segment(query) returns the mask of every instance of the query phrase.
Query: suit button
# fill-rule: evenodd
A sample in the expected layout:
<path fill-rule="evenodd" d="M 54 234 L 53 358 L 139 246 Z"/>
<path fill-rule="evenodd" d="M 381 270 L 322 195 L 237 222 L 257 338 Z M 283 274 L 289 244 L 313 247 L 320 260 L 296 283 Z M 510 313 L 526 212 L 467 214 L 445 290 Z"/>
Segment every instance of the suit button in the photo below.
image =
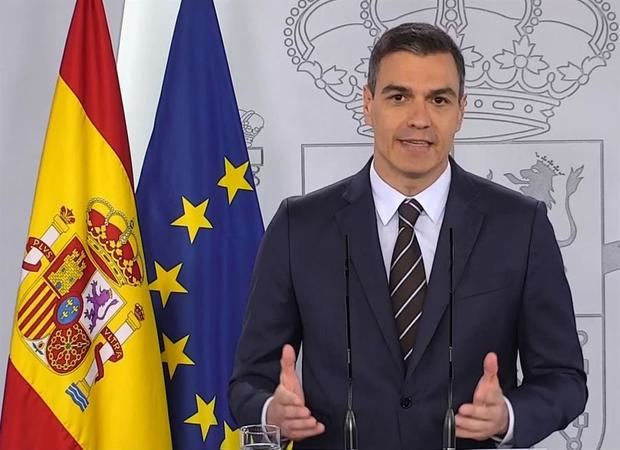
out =
<path fill-rule="evenodd" d="M 412 401 L 411 397 L 402 397 L 400 401 L 400 406 L 404 409 L 409 409 L 412 405 Z"/>

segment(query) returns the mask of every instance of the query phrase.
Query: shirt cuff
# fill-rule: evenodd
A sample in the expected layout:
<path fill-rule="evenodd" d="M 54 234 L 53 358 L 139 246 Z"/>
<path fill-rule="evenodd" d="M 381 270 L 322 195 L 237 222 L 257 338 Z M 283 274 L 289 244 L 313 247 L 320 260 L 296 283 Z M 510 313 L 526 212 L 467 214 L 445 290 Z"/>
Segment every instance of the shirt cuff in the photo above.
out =
<path fill-rule="evenodd" d="M 508 411 L 508 428 L 506 433 L 503 438 L 498 436 L 494 436 L 493 438 L 497 443 L 497 448 L 502 449 L 512 448 L 512 444 L 514 432 L 514 426 L 515 422 L 514 411 L 511 403 L 508 398 L 504 396 L 504 400 L 506 404 Z"/>
<path fill-rule="evenodd" d="M 263 426 L 268 425 L 267 422 L 267 413 L 268 407 L 272 400 L 273 400 L 273 396 L 270 396 L 265 402 L 262 409 L 261 416 L 261 425 Z M 286 448 L 291 441 L 287 438 L 281 434 L 280 439 L 281 437 L 281 446 L 283 449 Z"/>
<path fill-rule="evenodd" d="M 273 396 L 270 396 L 265 402 L 262 409 L 261 416 L 261 425 L 263 426 L 267 425 L 267 413 L 268 407 L 272 400 L 273 400 Z"/>

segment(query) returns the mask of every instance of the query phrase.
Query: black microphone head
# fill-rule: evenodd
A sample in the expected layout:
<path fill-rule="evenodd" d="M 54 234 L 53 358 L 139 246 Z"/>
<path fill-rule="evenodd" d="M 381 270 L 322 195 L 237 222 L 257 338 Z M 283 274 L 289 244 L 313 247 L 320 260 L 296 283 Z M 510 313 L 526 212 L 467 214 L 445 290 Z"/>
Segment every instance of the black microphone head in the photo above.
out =
<path fill-rule="evenodd" d="M 357 433 L 357 429 L 355 417 L 354 413 L 350 408 L 346 413 L 344 431 L 345 437 L 345 441 L 344 450 L 358 450 Z"/>
<path fill-rule="evenodd" d="M 456 448 L 455 422 L 455 417 L 453 409 L 449 408 L 446 413 L 444 420 L 443 427 L 443 450 L 455 450 Z"/>

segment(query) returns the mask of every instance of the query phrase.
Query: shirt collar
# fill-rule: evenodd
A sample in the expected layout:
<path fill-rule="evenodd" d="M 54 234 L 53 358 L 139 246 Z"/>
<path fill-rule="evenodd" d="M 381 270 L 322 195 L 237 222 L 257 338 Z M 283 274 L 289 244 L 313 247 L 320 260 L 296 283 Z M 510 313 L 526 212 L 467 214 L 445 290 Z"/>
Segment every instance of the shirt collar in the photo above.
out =
<path fill-rule="evenodd" d="M 386 225 L 396 213 L 400 205 L 405 199 L 410 198 L 401 193 L 383 180 L 376 171 L 373 159 L 370 169 L 370 180 L 372 192 L 376 210 L 383 224 Z M 450 163 L 436 181 L 423 191 L 413 196 L 422 206 L 424 210 L 422 214 L 426 214 L 434 224 L 438 224 L 444 212 L 448 196 L 451 179 L 451 168 Z"/>

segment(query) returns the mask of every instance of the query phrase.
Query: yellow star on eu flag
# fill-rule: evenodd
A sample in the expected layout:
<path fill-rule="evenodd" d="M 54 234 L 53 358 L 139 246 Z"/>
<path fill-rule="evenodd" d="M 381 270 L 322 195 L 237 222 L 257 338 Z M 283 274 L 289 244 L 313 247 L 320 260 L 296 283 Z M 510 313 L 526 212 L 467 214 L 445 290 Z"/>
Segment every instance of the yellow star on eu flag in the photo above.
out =
<path fill-rule="evenodd" d="M 196 398 L 197 412 L 186 419 L 183 423 L 199 425 L 201 429 L 202 439 L 205 441 L 210 427 L 218 424 L 218 422 L 214 412 L 215 406 L 215 397 L 207 404 L 200 396 L 196 394 Z"/>
<path fill-rule="evenodd" d="M 217 185 L 227 189 L 228 203 L 231 204 L 236 195 L 239 190 L 243 190 L 252 191 L 253 189 L 249 182 L 245 179 L 245 175 L 249 166 L 249 162 L 247 161 L 236 168 L 225 156 L 224 160 L 225 170 L 225 175 L 219 180 Z"/>
<path fill-rule="evenodd" d="M 220 450 L 238 450 L 240 447 L 240 434 L 239 430 L 234 430 L 230 428 L 228 424 L 224 420 L 224 430 L 225 434 L 224 439 L 220 447 Z"/>
<path fill-rule="evenodd" d="M 189 335 L 183 337 L 175 342 L 170 339 L 164 333 L 163 335 L 164 350 L 162 353 L 162 361 L 168 364 L 168 368 L 169 378 L 172 379 L 179 364 L 180 365 L 195 365 L 194 361 L 185 354 L 185 347 L 189 339 Z"/>
<path fill-rule="evenodd" d="M 149 289 L 155 291 L 159 290 L 163 306 L 165 308 L 171 293 L 185 293 L 189 292 L 176 280 L 183 265 L 182 262 L 168 271 L 166 270 L 156 261 L 155 263 L 156 275 L 156 279 L 149 284 Z"/>
<path fill-rule="evenodd" d="M 210 229 L 214 228 L 206 216 L 209 199 L 208 199 L 197 205 L 193 205 L 188 199 L 183 196 L 182 201 L 184 213 L 170 224 L 174 226 L 186 226 L 189 236 L 190 241 L 192 244 L 200 228 Z"/>

